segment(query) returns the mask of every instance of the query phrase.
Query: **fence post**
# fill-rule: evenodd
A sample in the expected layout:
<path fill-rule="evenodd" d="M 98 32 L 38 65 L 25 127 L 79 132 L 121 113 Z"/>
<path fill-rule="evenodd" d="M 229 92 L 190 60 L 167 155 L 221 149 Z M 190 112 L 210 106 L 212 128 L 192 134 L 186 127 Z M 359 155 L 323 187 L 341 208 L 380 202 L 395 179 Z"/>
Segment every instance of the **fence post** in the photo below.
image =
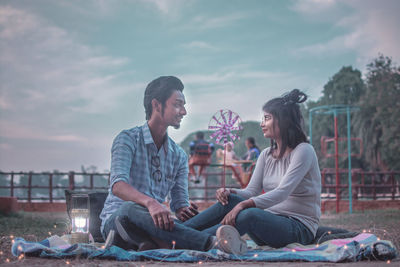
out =
<path fill-rule="evenodd" d="M 74 190 L 75 188 L 74 176 L 74 172 L 72 171 L 70 171 L 69 174 L 69 188 L 70 190 Z"/>
<path fill-rule="evenodd" d="M 94 173 L 90 174 L 90 187 L 92 191 L 94 187 L 93 174 Z"/>
<path fill-rule="evenodd" d="M 209 201 L 208 200 L 208 176 L 209 175 L 205 174 L 205 185 L 204 190 L 205 202 Z"/>
<path fill-rule="evenodd" d="M 28 177 L 28 202 L 31 203 L 31 198 L 32 182 L 32 173 L 30 170 Z"/>
<path fill-rule="evenodd" d="M 10 183 L 11 181 L 10 190 L 10 196 L 13 197 L 14 195 L 14 172 L 11 172 L 11 179 Z"/>
<path fill-rule="evenodd" d="M 392 189 L 392 200 L 395 200 L 395 185 L 394 172 L 392 172 L 390 173 L 392 185 L 391 191 Z"/>
<path fill-rule="evenodd" d="M 53 177 L 53 173 L 50 173 L 49 176 L 49 195 L 50 203 L 53 203 L 52 183 Z"/>
<path fill-rule="evenodd" d="M 371 176 L 373 177 L 372 179 L 372 183 L 373 189 L 372 187 L 373 191 L 373 200 L 376 200 L 376 194 L 375 179 L 376 175 L 375 174 Z"/>

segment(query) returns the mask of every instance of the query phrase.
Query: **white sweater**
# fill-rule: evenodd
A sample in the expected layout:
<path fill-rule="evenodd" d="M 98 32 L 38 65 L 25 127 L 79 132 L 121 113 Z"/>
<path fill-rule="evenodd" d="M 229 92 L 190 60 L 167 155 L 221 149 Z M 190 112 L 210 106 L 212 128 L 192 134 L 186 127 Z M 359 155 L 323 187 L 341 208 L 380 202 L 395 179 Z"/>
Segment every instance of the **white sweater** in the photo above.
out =
<path fill-rule="evenodd" d="M 272 158 L 272 155 L 268 155 L 270 148 L 264 149 L 258 159 L 254 172 L 248 185 L 245 189 L 237 190 L 237 194 L 247 199 L 250 198 L 254 201 L 257 208 L 264 209 L 272 213 L 296 218 L 309 228 L 315 236 L 317 229 L 321 212 L 320 208 L 321 202 L 320 196 L 321 192 L 321 177 L 317 157 L 313 147 L 307 143 L 301 143 L 287 155 L 279 159 Z M 261 194 L 263 189 L 265 194 Z"/>

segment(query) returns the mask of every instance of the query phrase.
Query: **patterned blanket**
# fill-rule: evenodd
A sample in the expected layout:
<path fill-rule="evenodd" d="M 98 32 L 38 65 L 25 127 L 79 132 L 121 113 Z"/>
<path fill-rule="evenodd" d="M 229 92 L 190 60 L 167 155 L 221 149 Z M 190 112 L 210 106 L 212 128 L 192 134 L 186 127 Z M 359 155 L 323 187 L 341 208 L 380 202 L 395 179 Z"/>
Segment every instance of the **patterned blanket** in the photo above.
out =
<path fill-rule="evenodd" d="M 190 250 L 182 250 L 158 249 L 139 252 L 133 251 L 128 251 L 115 246 L 106 249 L 97 247 L 93 244 L 78 244 L 70 245 L 61 238 L 57 236 L 52 236 L 40 242 L 33 242 L 27 241 L 22 238 L 16 238 L 12 248 L 12 252 L 14 256 L 18 256 L 23 253 L 27 256 L 33 256 L 49 258 L 72 258 L 79 256 L 80 258 L 116 260 L 121 261 L 137 261 L 150 260 L 170 262 L 184 262 L 217 261 L 233 260 L 238 261 L 257 261 L 276 262 L 283 261 L 336 262 L 370 260 L 381 260 L 385 261 L 394 259 L 397 255 L 396 249 L 390 241 L 379 240 L 374 234 L 363 233 L 351 238 L 330 240 L 318 245 L 314 244 L 305 246 L 298 244 L 292 244 L 280 249 L 273 249 L 265 247 L 258 247 L 253 241 L 248 241 L 248 246 L 252 248 L 245 254 L 240 256 L 225 253 L 215 249 L 206 252 Z"/>

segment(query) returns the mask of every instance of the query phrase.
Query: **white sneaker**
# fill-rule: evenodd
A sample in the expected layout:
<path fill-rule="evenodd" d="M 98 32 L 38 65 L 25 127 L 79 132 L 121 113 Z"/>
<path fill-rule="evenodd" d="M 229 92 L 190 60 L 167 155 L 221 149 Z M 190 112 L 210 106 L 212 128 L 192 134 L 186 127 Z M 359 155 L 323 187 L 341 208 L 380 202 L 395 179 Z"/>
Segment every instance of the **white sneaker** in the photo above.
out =
<path fill-rule="evenodd" d="M 238 231 L 233 226 L 227 225 L 223 225 L 218 228 L 216 234 L 218 242 L 218 248 L 223 251 L 227 253 L 238 255 L 239 255 L 243 254 L 247 252 L 247 245 L 246 241 L 242 239 Z"/>

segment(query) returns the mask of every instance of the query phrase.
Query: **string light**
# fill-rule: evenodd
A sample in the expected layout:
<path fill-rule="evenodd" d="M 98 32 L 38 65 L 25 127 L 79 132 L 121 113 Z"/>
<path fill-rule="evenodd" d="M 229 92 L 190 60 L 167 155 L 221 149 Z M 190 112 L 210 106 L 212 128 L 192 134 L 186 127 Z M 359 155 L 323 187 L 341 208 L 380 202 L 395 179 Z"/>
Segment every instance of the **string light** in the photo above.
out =
<path fill-rule="evenodd" d="M 22 247 L 20 246 L 18 246 L 18 250 L 21 251 L 22 251 Z"/>
<path fill-rule="evenodd" d="M 57 228 L 57 226 L 58 225 L 54 224 L 54 228 Z"/>
<path fill-rule="evenodd" d="M 292 252 L 296 252 L 296 250 L 294 249 L 292 249 Z"/>
<path fill-rule="evenodd" d="M 389 264 L 392 262 L 389 260 L 387 260 L 386 263 Z"/>
<path fill-rule="evenodd" d="M 258 257 L 258 254 L 254 254 L 254 257 Z"/>
<path fill-rule="evenodd" d="M 380 241 L 381 240 L 378 236 L 377 240 Z"/>
<path fill-rule="evenodd" d="M 66 264 L 69 265 L 70 263 L 70 261 L 66 261 Z"/>
<path fill-rule="evenodd" d="M 105 249 L 105 248 L 104 244 L 102 247 L 101 245 L 101 249 Z"/>
<path fill-rule="evenodd" d="M 9 236 L 11 240 L 12 239 L 15 237 L 12 235 Z"/>
<path fill-rule="evenodd" d="M 344 245 L 344 249 L 347 249 L 349 247 L 346 245 Z"/>
<path fill-rule="evenodd" d="M 201 261 L 199 261 L 198 264 L 200 265 L 204 262 Z"/>
<path fill-rule="evenodd" d="M 47 233 L 51 236 L 52 233 L 50 231 Z"/>
<path fill-rule="evenodd" d="M 3 255 L 3 251 L 0 251 L 0 255 Z"/>
<path fill-rule="evenodd" d="M 176 241 L 174 239 L 172 242 L 172 249 L 174 250 L 175 249 Z"/>
<path fill-rule="evenodd" d="M 14 240 L 10 241 L 12 242 L 13 245 L 15 241 Z"/>
<path fill-rule="evenodd" d="M 366 230 L 364 228 L 362 232 L 365 233 L 366 233 Z"/>
<path fill-rule="evenodd" d="M 10 259 L 7 258 L 6 261 L 8 264 L 10 261 Z"/>

